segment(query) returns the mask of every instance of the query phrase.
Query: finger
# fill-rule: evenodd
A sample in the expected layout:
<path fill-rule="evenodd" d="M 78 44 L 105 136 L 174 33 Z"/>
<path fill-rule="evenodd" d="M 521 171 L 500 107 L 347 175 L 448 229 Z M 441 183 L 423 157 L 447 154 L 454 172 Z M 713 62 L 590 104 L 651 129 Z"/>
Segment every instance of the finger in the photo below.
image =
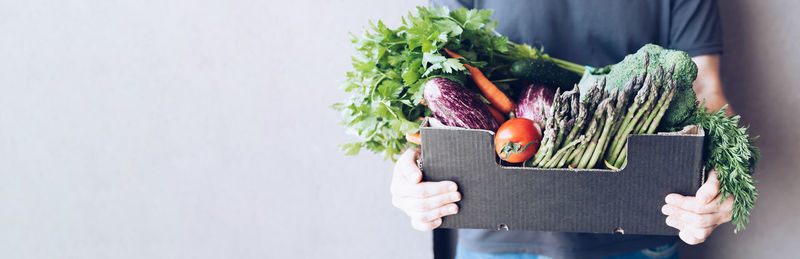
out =
<path fill-rule="evenodd" d="M 729 195 L 722 203 L 720 206 L 719 211 L 719 220 L 718 224 L 728 223 L 731 219 L 733 209 L 734 199 L 732 195 Z"/>
<path fill-rule="evenodd" d="M 716 226 L 705 227 L 701 227 L 687 226 L 680 232 L 683 232 L 687 234 L 687 235 L 695 238 L 701 242 L 706 240 L 706 239 L 713 231 L 715 227 Z"/>
<path fill-rule="evenodd" d="M 406 200 L 408 206 L 404 206 L 408 211 L 419 212 L 423 212 L 439 208 L 445 205 L 454 203 L 460 200 L 461 196 L 459 192 L 449 192 L 442 194 L 438 195 L 427 198 L 412 198 L 408 197 L 404 200 Z"/>
<path fill-rule="evenodd" d="M 698 190 L 695 196 L 697 197 L 698 201 L 705 204 L 709 203 L 716 198 L 720 188 L 716 169 L 709 172 L 708 179 Z"/>
<path fill-rule="evenodd" d="M 720 207 L 719 199 L 713 201 L 709 203 L 705 203 L 698 201 L 697 197 L 689 196 L 683 196 L 679 194 L 673 194 L 666 195 L 665 201 L 667 204 L 675 206 L 691 212 L 702 214 L 718 212 Z"/>
<path fill-rule="evenodd" d="M 705 240 L 701 240 L 689 234 L 682 231 L 678 233 L 680 234 L 679 235 L 680 239 L 684 241 L 687 244 L 691 245 L 695 245 L 703 242 Z"/>
<path fill-rule="evenodd" d="M 677 216 L 676 216 L 670 215 L 672 216 L 668 216 L 665 220 L 665 223 L 669 226 L 675 228 L 679 230 L 683 230 L 681 229 L 685 228 L 685 223 L 679 220 Z"/>
<path fill-rule="evenodd" d="M 690 212 L 685 211 L 681 211 L 677 216 L 680 221 L 684 222 L 687 226 L 696 227 L 711 227 L 721 223 L 718 216 L 721 215 L 717 213 L 707 214 L 698 214 Z"/>
<path fill-rule="evenodd" d="M 440 226 L 442 222 L 442 220 L 440 219 L 436 219 L 436 220 L 429 222 L 424 222 L 415 220 L 411 220 L 412 228 L 413 228 L 420 231 L 428 231 L 436 228 Z"/>
<path fill-rule="evenodd" d="M 708 227 L 723 223 L 726 223 L 723 219 L 725 214 L 720 212 L 721 213 L 714 213 L 700 214 L 684 210 L 678 207 L 671 205 L 667 204 L 662 207 L 662 213 L 669 216 L 672 216 L 680 221 L 692 226 L 704 227 Z"/>
<path fill-rule="evenodd" d="M 405 185 L 400 186 L 396 195 L 414 198 L 427 198 L 446 193 L 451 192 L 457 191 L 458 187 L 454 182 L 450 181 L 443 181 L 439 182 L 422 182 L 417 184 Z"/>
<path fill-rule="evenodd" d="M 688 224 L 675 216 L 669 216 L 665 221 L 667 225 L 668 225 L 679 230 L 679 234 L 682 240 L 688 244 L 692 245 L 701 243 L 705 241 L 705 240 L 718 225 L 714 225 L 706 227 L 701 227 Z"/>
<path fill-rule="evenodd" d="M 438 208 L 423 212 L 413 212 L 408 215 L 414 220 L 422 222 L 431 222 L 439 219 L 444 216 L 456 214 L 458 211 L 458 207 L 455 203 L 451 203 Z"/>

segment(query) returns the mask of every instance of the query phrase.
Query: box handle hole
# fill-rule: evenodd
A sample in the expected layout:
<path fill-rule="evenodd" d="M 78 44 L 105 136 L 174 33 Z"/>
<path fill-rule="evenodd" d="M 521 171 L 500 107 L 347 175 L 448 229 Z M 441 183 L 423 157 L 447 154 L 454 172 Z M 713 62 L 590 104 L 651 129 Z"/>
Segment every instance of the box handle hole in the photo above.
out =
<path fill-rule="evenodd" d="M 509 231 L 509 229 L 507 225 L 505 224 L 499 224 L 497 228 L 497 230 L 500 230 Z"/>

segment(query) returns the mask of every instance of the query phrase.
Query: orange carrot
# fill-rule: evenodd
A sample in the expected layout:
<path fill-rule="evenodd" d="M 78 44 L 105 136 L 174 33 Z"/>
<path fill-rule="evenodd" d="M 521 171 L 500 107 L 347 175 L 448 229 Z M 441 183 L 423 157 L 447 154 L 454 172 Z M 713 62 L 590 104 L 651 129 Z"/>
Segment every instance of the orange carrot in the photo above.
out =
<path fill-rule="evenodd" d="M 421 145 L 421 136 L 419 132 L 411 134 L 406 134 L 406 140 L 410 142 L 414 143 L 418 145 Z"/>
<path fill-rule="evenodd" d="M 505 120 L 505 119 L 504 115 L 490 105 L 487 104 L 486 106 L 487 106 L 494 117 L 498 123 L 498 125 L 502 125 Z"/>
<path fill-rule="evenodd" d="M 514 103 L 490 81 L 485 76 L 479 69 L 469 65 L 465 64 L 464 65 L 470 72 L 470 76 L 484 95 L 496 109 L 503 113 L 508 113 L 514 108 Z M 463 57 L 445 48 L 444 49 L 451 58 L 463 58 Z"/>
<path fill-rule="evenodd" d="M 450 57 L 453 58 L 457 59 L 464 58 L 464 57 L 454 52 L 453 52 L 446 48 L 443 48 Z"/>

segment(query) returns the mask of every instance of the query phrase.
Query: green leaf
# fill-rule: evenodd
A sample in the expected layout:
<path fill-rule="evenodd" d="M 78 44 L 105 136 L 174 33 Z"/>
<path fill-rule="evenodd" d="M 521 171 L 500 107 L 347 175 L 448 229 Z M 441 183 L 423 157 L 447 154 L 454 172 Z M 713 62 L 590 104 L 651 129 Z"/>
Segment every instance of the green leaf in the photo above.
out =
<path fill-rule="evenodd" d="M 423 77 L 428 76 L 430 73 L 436 71 L 434 70 L 438 70 L 442 69 L 442 63 L 436 63 L 428 67 L 428 68 L 423 75 Z"/>
<path fill-rule="evenodd" d="M 393 99 L 398 96 L 403 89 L 403 85 L 399 82 L 394 80 L 385 80 L 379 85 L 378 90 L 379 96 L 383 99 Z"/>
<path fill-rule="evenodd" d="M 407 69 L 402 75 L 404 84 L 408 85 L 412 84 L 417 81 L 420 77 L 420 74 L 415 70 L 411 69 Z"/>
<path fill-rule="evenodd" d="M 470 30 L 475 30 L 482 29 L 486 24 L 490 22 L 489 19 L 492 13 L 492 10 L 475 10 L 477 9 L 468 10 L 464 8 L 459 8 L 461 9 L 456 10 L 451 13 L 451 17 L 458 21 L 462 24 L 465 29 Z"/>
<path fill-rule="evenodd" d="M 450 37 L 454 37 L 460 35 L 463 31 L 463 29 L 457 24 L 451 20 L 440 20 L 435 22 L 434 23 L 434 27 L 435 26 L 437 30 L 441 32 L 440 35 L 443 33 L 445 34 L 444 41 L 448 40 L 448 36 Z"/>
<path fill-rule="evenodd" d="M 422 62 L 423 66 L 427 68 L 427 64 L 439 64 L 447 60 L 447 58 L 437 53 L 427 53 L 427 52 L 423 54 Z"/>
<path fill-rule="evenodd" d="M 359 142 L 351 142 L 353 143 L 348 143 L 341 145 L 341 149 L 345 151 L 345 155 L 351 156 L 353 155 L 357 155 L 360 151 L 362 144 Z"/>
<path fill-rule="evenodd" d="M 442 66 L 443 70 L 447 73 L 452 73 L 456 71 L 463 71 L 467 69 L 460 63 L 458 59 L 457 59 L 450 58 L 443 62 L 442 61 Z"/>

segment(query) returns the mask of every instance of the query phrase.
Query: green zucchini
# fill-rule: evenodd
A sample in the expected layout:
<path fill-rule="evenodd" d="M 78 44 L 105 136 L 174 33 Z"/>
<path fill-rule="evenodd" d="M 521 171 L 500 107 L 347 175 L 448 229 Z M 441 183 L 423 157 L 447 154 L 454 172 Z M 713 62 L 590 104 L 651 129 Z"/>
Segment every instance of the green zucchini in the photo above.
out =
<path fill-rule="evenodd" d="M 519 60 L 513 63 L 510 69 L 511 74 L 515 77 L 533 83 L 546 85 L 552 87 L 559 87 L 563 89 L 571 89 L 574 85 L 580 81 L 581 75 L 570 71 L 560 67 L 552 61 L 541 58 L 537 59 L 527 59 Z"/>

